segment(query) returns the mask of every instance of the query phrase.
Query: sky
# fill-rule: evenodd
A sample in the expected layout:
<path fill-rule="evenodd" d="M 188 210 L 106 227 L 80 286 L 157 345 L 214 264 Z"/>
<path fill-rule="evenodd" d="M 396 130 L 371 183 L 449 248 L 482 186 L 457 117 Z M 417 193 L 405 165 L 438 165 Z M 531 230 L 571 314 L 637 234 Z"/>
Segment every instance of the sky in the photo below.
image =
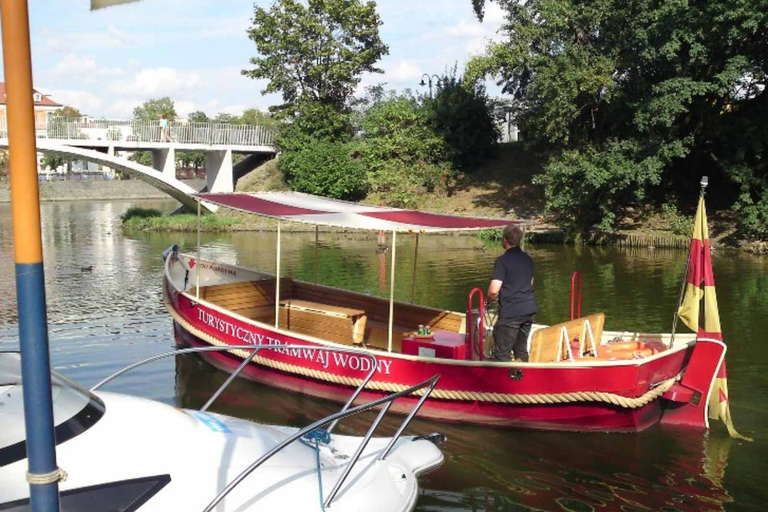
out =
<path fill-rule="evenodd" d="M 177 113 L 182 117 L 200 109 L 211 117 L 219 113 L 238 114 L 248 108 L 264 109 L 280 102 L 280 96 L 260 94 L 267 82 L 241 76 L 241 70 L 251 67 L 248 60 L 256 54 L 256 46 L 247 36 L 253 12 L 253 2 L 245 0 L 149 0 L 90 12 L 88 0 L 38 0 L 30 2 L 30 25 L 32 42 L 33 76 L 36 89 L 60 103 L 74 106 L 85 114 L 113 119 L 131 118 L 133 109 L 148 99 L 169 96 L 175 101 Z M 440 74 L 457 62 L 460 69 L 470 56 L 481 52 L 489 40 L 498 38 L 497 31 L 503 20 L 502 13 L 495 3 L 487 3 L 484 23 L 477 22 L 469 0 L 379 0 L 376 7 L 383 21 L 379 34 L 391 51 L 378 64 L 386 73 L 363 75 L 359 92 L 368 85 L 386 82 L 389 88 L 427 90 L 418 85 L 423 73 Z M 260 7 L 269 7 L 273 0 L 256 0 Z M 499 88 L 490 81 L 488 92 L 497 95 Z"/>

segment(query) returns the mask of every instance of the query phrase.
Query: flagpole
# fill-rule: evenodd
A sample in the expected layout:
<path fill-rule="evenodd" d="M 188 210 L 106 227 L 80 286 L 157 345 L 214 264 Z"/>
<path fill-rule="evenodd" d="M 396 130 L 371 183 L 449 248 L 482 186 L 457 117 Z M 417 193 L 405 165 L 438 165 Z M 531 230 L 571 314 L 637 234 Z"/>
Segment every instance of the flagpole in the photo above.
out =
<path fill-rule="evenodd" d="M 37 167 L 28 7 L 27 0 L 0 1 L 4 68 L 6 84 L 11 194 L 19 333 L 28 472 L 26 478 L 30 488 L 30 505 L 33 512 L 59 512 L 58 481 L 63 478 L 63 472 L 57 467 L 45 293 Z"/>
<path fill-rule="evenodd" d="M 678 304 L 673 316 L 673 321 L 670 344 L 670 350 L 674 345 L 676 328 L 679 318 L 679 310 L 682 304 L 687 283 L 688 272 L 690 267 L 690 253 L 686 260 L 686 264 L 682 279 L 679 296 Z M 708 183 L 708 176 L 703 176 L 700 183 L 700 199 L 704 197 Z M 697 221 L 694 218 L 694 223 Z"/>

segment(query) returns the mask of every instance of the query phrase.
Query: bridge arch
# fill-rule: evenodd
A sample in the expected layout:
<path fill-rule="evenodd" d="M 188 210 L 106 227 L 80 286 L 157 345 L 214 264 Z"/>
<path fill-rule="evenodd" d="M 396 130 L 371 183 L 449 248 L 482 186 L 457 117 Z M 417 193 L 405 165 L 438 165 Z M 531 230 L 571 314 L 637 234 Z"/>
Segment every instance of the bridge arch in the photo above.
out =
<path fill-rule="evenodd" d="M 129 160 L 88 149 L 64 145 L 44 139 L 37 139 L 37 150 L 41 152 L 96 163 L 128 174 L 133 177 L 143 180 L 158 189 L 164 192 L 192 210 L 197 210 L 197 202 L 193 196 L 197 191 L 188 185 L 175 178 L 154 169 Z M 202 202 L 203 207 L 209 211 L 215 211 L 218 207 Z M 0 148 L 7 149 L 9 144 L 7 139 L 0 139 Z"/>

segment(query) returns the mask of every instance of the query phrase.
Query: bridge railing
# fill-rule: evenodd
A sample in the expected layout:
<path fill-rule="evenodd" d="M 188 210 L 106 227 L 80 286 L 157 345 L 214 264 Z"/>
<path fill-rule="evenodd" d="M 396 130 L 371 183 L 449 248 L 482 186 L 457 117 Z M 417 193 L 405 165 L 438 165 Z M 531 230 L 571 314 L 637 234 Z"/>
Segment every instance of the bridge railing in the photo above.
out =
<path fill-rule="evenodd" d="M 167 138 L 163 137 L 160 121 L 123 121 L 103 120 L 85 121 L 68 118 L 53 117 L 48 120 L 44 129 L 38 131 L 38 138 L 58 139 L 111 141 L 126 143 L 157 142 L 170 142 L 184 144 L 259 146 L 273 146 L 277 130 L 273 127 L 235 124 L 183 122 L 169 122 Z"/>

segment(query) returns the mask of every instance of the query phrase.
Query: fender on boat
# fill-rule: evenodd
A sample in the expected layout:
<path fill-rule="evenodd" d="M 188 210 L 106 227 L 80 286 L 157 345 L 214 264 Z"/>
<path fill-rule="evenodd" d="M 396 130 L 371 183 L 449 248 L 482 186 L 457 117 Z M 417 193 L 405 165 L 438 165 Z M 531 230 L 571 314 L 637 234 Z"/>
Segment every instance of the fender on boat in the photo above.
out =
<path fill-rule="evenodd" d="M 709 427 L 708 408 L 709 398 L 718 370 L 724 359 L 726 351 L 726 347 L 724 343 L 718 340 L 710 339 L 700 339 L 696 342 L 682 379 L 662 396 L 666 399 L 665 408 L 661 421 L 662 425 L 682 426 L 705 429 Z"/>

